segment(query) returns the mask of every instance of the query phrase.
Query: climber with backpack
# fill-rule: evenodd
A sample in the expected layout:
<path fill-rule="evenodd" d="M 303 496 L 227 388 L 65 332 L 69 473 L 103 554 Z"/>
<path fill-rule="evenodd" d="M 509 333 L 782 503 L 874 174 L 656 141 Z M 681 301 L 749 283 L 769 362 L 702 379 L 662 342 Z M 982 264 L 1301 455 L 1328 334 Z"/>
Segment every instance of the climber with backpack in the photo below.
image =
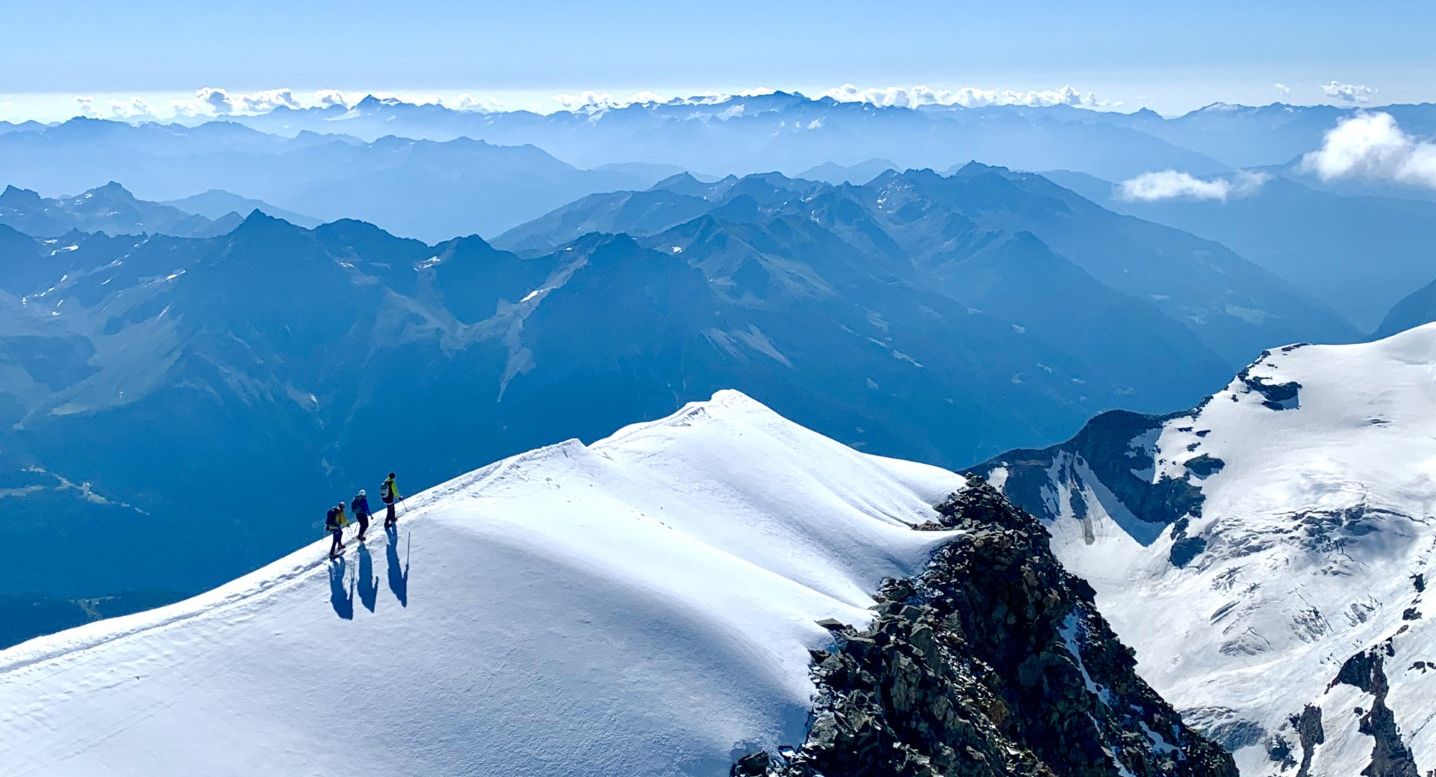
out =
<path fill-rule="evenodd" d="M 345 546 L 342 540 L 342 532 L 348 522 L 344 514 L 344 506 L 342 502 L 329 509 L 326 515 L 325 528 L 332 534 L 332 542 L 329 555 L 331 560 L 336 559 Z"/>
<path fill-rule="evenodd" d="M 401 498 L 397 489 L 394 472 L 390 472 L 381 487 L 381 499 L 387 507 L 384 525 L 385 530 L 397 525 L 396 504 Z"/>
<path fill-rule="evenodd" d="M 358 522 L 359 528 L 357 538 L 361 543 L 365 541 L 365 536 L 368 526 L 370 518 L 370 510 L 365 490 L 360 489 L 358 493 L 353 499 L 350 505 L 354 515 Z"/>

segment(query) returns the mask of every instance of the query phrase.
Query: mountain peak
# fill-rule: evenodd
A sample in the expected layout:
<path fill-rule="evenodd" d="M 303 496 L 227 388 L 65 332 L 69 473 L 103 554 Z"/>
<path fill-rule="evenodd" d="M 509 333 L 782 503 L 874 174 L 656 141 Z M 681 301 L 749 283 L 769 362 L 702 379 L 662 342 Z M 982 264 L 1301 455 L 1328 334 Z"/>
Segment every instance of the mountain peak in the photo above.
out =
<path fill-rule="evenodd" d="M 294 225 L 287 221 L 270 215 L 255 207 L 229 234 L 231 241 L 259 238 L 270 239 L 283 236 L 290 236 L 309 233 L 309 230 Z"/>
<path fill-rule="evenodd" d="M 1012 172 L 1009 168 L 1002 166 L 985 164 L 975 160 L 971 160 L 955 170 L 952 175 L 956 177 L 967 176 L 972 176 L 990 173 L 997 173 L 1005 176 Z"/>
<path fill-rule="evenodd" d="M 117 201 L 132 202 L 137 200 L 133 194 L 117 181 L 112 180 L 102 185 L 81 193 L 80 198 L 85 199 L 103 199 L 109 201 Z"/>
<path fill-rule="evenodd" d="M 0 204 L 14 207 L 29 206 L 37 206 L 41 204 L 43 198 L 35 191 L 17 187 L 13 185 L 7 185 L 2 193 L 0 191 Z"/>
<path fill-rule="evenodd" d="M 649 190 L 667 190 L 682 194 L 690 194 L 707 189 L 706 185 L 700 181 L 688 171 L 684 171 L 663 179 L 652 185 Z"/>
<path fill-rule="evenodd" d="M 34 731 L 34 736 L 7 738 L 7 758 L 20 768 L 53 766 L 88 723 L 115 732 L 60 766 L 75 773 L 155 773 L 176 767 L 163 759 L 185 751 L 188 769 L 207 773 L 206 764 L 263 762 L 282 775 L 314 771 L 314 755 L 271 744 L 334 712 L 375 703 L 373 684 L 353 682 L 353 675 L 388 678 L 380 691 L 402 737 L 431 736 L 423 762 L 434 769 L 492 774 L 528 774 L 539 750 L 552 773 L 618 774 L 640 761 L 663 773 L 731 761 L 734 730 L 768 748 L 801 740 L 812 688 L 809 654 L 833 639 L 817 622 L 825 618 L 862 625 L 873 619 L 870 595 L 883 579 L 919 573 L 931 551 L 955 534 L 910 528 L 939 519 L 932 505 L 966 481 L 938 468 L 868 456 L 799 426 L 736 392 L 721 392 L 663 419 L 629 426 L 590 446 L 572 440 L 516 456 L 460 477 L 447 487 L 409 496 L 399 529 L 355 545 L 331 565 L 317 542 L 212 592 L 161 610 L 29 643 L 6 654 L 6 667 L 27 666 L 25 682 L 0 683 L 0 706 L 21 711 L 0 729 Z M 324 771 L 352 773 L 366 763 L 382 772 L 403 771 L 409 751 L 383 746 L 337 748 L 323 758 Z M 362 644 L 346 673 L 320 671 L 331 659 L 318 645 Z M 160 746 L 179 729 L 192 741 L 219 741 L 246 726 L 220 750 Z M 104 677 L 123 671 L 129 681 L 67 694 L 74 677 Z M 473 662 L 472 654 L 500 655 L 518 645 L 524 660 Z M 574 713 L 603 710 L 601 725 L 573 726 Z M 635 653 L 653 658 L 637 682 L 630 670 Z M 461 678 L 446 694 L 433 694 L 433 678 Z M 504 746 L 474 747 L 475 731 Z M 153 712 L 138 722 L 123 717 L 140 706 Z M 273 690 L 271 694 L 240 693 L 257 682 Z M 654 716 L 679 702 L 688 714 Z M 250 625 L 234 628 L 236 611 Z"/>
<path fill-rule="evenodd" d="M 1436 628 L 1421 595 L 1432 568 L 1426 552 L 1436 540 L 1426 487 L 1425 465 L 1436 455 L 1429 367 L 1436 358 L 1436 323 L 1373 342 L 1342 345 L 1290 345 L 1268 351 L 1190 411 L 1166 415 L 1108 413 L 1091 420 L 1073 440 L 1041 451 L 1014 451 L 976 468 L 1018 504 L 1044 519 L 1063 565 L 1093 585 L 1116 629 L 1143 657 L 1146 678 L 1177 707 L 1202 710 L 1206 730 L 1264 729 L 1262 736 L 1229 740 L 1236 757 L 1262 763 L 1275 747 L 1319 763 L 1327 774 L 1417 774 L 1417 770 L 1382 770 L 1379 752 L 1426 746 L 1419 729 L 1327 726 L 1324 741 L 1312 742 L 1296 716 L 1332 720 L 1351 715 L 1352 685 L 1373 694 L 1337 667 L 1378 654 L 1387 660 L 1362 669 L 1363 681 L 1381 685 L 1373 703 L 1382 704 L 1388 690 L 1400 721 L 1429 718 L 1432 698 L 1422 674 L 1405 670 L 1425 657 Z M 1262 666 L 1262 693 L 1251 694 L 1252 668 Z M 1315 627 L 1291 613 L 1313 613 Z M 1356 610 L 1362 617 L 1321 617 Z M 1212 612 L 1223 627 L 1210 629 Z M 1150 628 L 1159 617 L 1166 628 Z M 1222 708 L 1204 706 L 1220 698 Z"/>

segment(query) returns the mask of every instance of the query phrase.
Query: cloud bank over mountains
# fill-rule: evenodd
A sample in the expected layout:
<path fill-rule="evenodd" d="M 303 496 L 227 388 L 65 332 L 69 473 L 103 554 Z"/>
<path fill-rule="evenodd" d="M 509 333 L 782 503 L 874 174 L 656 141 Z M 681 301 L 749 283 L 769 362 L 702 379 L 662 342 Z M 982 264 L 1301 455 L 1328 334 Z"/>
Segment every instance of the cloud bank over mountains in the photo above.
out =
<path fill-rule="evenodd" d="M 1176 199 L 1225 201 L 1230 198 L 1248 196 L 1256 192 L 1271 177 L 1265 173 L 1241 171 L 1227 177 L 1200 178 L 1185 172 L 1174 170 L 1161 170 L 1142 174 L 1121 182 L 1118 187 L 1118 196 L 1125 201 L 1148 202 Z"/>
<path fill-rule="evenodd" d="M 1059 105 L 1095 109 L 1107 109 L 1119 107 L 1121 102 L 1102 99 L 1090 92 L 1082 92 L 1067 84 L 1056 89 L 1036 90 L 988 89 L 971 87 L 951 89 L 936 88 L 924 85 L 865 88 L 849 83 L 820 94 L 843 102 L 867 102 L 876 105 L 914 108 L 926 105 L 954 105 L 970 108 L 1004 105 L 1016 105 L 1030 107 L 1050 107 Z"/>
<path fill-rule="evenodd" d="M 233 115 L 250 115 L 266 113 L 279 108 L 300 109 L 313 108 L 352 107 L 365 97 L 371 95 L 383 99 L 396 99 L 415 104 L 438 104 L 454 110 L 492 110 L 500 107 L 497 102 L 466 93 L 444 95 L 361 91 L 357 92 L 332 89 L 302 90 L 283 88 L 253 91 L 236 91 L 218 87 L 207 86 L 196 90 L 192 96 L 157 100 L 138 96 L 120 99 L 102 100 L 85 94 L 75 98 L 80 116 L 136 121 L 193 118 L 214 118 Z"/>
<path fill-rule="evenodd" d="M 1328 181 L 1347 178 L 1361 178 L 1393 181 L 1402 184 L 1436 188 L 1436 144 L 1429 139 L 1416 137 L 1404 132 L 1390 113 L 1364 113 L 1343 120 L 1325 134 L 1322 147 L 1303 156 L 1302 167 Z"/>
<path fill-rule="evenodd" d="M 641 90 L 624 93 L 599 90 L 512 92 L 348 90 L 279 88 L 245 91 L 205 85 L 192 93 L 53 96 L 76 106 L 72 115 L 130 121 L 202 120 L 212 118 L 263 114 L 278 109 L 351 108 L 368 96 L 416 105 L 439 105 L 452 110 L 500 112 L 522 110 L 545 114 L 561 111 L 594 113 L 637 105 L 710 105 L 739 97 L 757 97 L 795 90 L 762 85 L 721 91 L 685 90 Z M 1051 88 L 1023 89 L 969 86 L 948 87 L 925 84 L 872 86 L 846 83 L 832 88 L 801 88 L 802 94 L 844 102 L 916 109 L 926 107 L 984 108 L 1002 106 L 1041 108 L 1064 106 L 1099 111 L 1131 110 L 1124 100 L 1079 89 L 1069 83 Z M 1285 98 L 1298 92 L 1319 93 L 1330 103 L 1348 106 L 1370 105 L 1380 90 L 1367 84 L 1333 81 L 1297 87 L 1287 82 L 1273 82 L 1270 87 Z M 1139 97 L 1136 105 L 1145 104 L 1146 97 Z"/>
<path fill-rule="evenodd" d="M 591 112 L 622 108 L 635 104 L 713 104 L 733 98 L 775 94 L 777 88 L 762 86 L 720 92 L 665 94 L 646 89 L 625 95 L 595 90 L 556 93 L 537 97 L 534 105 L 515 105 L 498 98 L 466 92 L 426 93 L 280 88 L 250 91 L 204 86 L 188 96 L 164 98 L 137 96 L 104 99 L 88 95 L 75 96 L 78 116 L 139 121 L 261 114 L 280 108 L 294 109 L 352 107 L 368 95 L 420 105 L 435 104 L 456 110 L 497 111 L 524 108 L 543 113 L 558 111 Z M 865 102 L 884 107 L 958 106 L 968 108 L 1011 105 L 1030 107 L 1068 106 L 1098 110 L 1117 109 L 1123 104 L 1068 85 L 1047 89 L 1018 89 L 969 87 L 945 88 L 923 85 L 868 87 L 847 83 L 837 87 L 814 92 L 815 97 L 827 97 L 844 102 Z"/>
<path fill-rule="evenodd" d="M 1318 86 L 1326 96 L 1334 98 L 1342 102 L 1357 104 L 1365 104 L 1371 102 L 1378 90 L 1365 84 L 1349 84 L 1333 80 L 1325 84 Z"/>

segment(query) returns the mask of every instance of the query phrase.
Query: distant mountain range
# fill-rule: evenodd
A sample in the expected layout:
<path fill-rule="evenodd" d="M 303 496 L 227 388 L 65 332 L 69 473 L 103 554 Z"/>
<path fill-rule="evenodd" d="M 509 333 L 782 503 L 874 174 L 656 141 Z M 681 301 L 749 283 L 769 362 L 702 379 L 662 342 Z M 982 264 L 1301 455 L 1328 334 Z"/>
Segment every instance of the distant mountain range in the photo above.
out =
<path fill-rule="evenodd" d="M 591 439 L 625 423 L 734 385 L 800 421 L 865 450 L 959 467 L 1012 446 L 1058 440 L 1098 411 L 1118 405 L 1161 411 L 1191 403 L 1261 343 L 1355 337 L 1339 317 L 1217 244 L 1103 209 L 1040 177 L 975 164 L 948 178 L 925 170 L 885 174 L 866 186 L 836 186 L 769 175 L 706 182 L 678 175 L 650 193 L 662 207 L 629 211 L 590 197 L 540 220 L 557 231 L 545 237 L 535 225 L 514 231 L 535 248 L 512 254 L 471 236 L 434 244 L 394 236 L 362 221 L 342 220 L 308 230 L 255 212 L 225 235 L 207 238 L 80 234 L 38 239 L 0 225 L 0 445 L 8 453 L 0 480 L 13 499 L 0 539 L 31 549 L 0 571 L 0 589 L 72 597 L 211 584 L 311 536 L 326 505 L 394 468 L 413 484 L 431 484 L 495 458 L 572 436 Z"/>
<path fill-rule="evenodd" d="M 624 237 L 593 236 L 545 256 L 523 259 L 470 237 L 435 246 L 397 238 L 361 222 L 341 221 L 310 231 L 255 213 L 228 235 L 206 239 L 89 236 L 62 246 L 0 227 L 0 256 L 9 268 L 0 300 L 6 486 L 16 499 L 1 533 L 32 550 L 0 571 L 0 589 L 77 596 L 140 588 L 206 586 L 314 533 L 323 507 L 395 467 L 412 483 L 433 483 L 504 454 L 576 435 L 589 439 L 618 422 L 736 384 L 871 449 L 959 462 L 1011 439 L 1048 439 L 1119 395 L 1119 385 L 993 315 L 982 314 L 849 254 L 808 266 L 739 253 L 706 266 Z M 714 238 L 749 227 L 716 225 L 705 233 Z"/>
<path fill-rule="evenodd" d="M 646 187 L 681 170 L 712 178 L 772 171 L 829 183 L 864 184 L 885 169 L 954 170 L 972 159 L 1020 170 L 1065 170 L 1115 182 L 1167 169 L 1208 179 L 1255 167 L 1321 191 L 1435 201 L 1436 190 L 1359 177 L 1323 181 L 1297 164 L 1340 120 L 1359 114 L 1359 108 L 1276 105 L 1253 107 L 1216 104 L 1173 118 L 1142 110 L 1128 114 L 1063 107 L 885 107 L 782 93 L 587 108 L 550 114 L 465 111 L 370 97 L 350 107 L 282 108 L 260 115 L 234 115 L 192 126 L 77 119 L 59 124 L 0 124 L 0 160 L 9 182 L 52 195 L 90 189 L 116 179 L 148 199 L 171 202 L 212 188 L 241 193 L 297 216 L 296 223 L 358 217 L 394 232 L 435 242 L 461 233 L 493 236 L 585 194 Z M 1436 105 L 1382 106 L 1413 136 L 1436 131 Z M 1353 319 L 1370 329 L 1381 317 L 1366 306 Z M 200 206 L 215 218 L 213 201 Z"/>
<path fill-rule="evenodd" d="M 824 225 L 861 253 L 893 261 L 911 271 L 936 273 L 927 282 L 976 306 L 985 292 L 1000 286 L 974 282 L 969 273 L 1000 267 L 1011 273 L 1001 309 L 1011 315 L 1015 304 L 1035 314 L 1046 311 L 1071 318 L 1074 305 L 1158 311 L 1199 339 L 1208 350 L 1235 366 L 1270 343 L 1307 339 L 1344 342 L 1358 335 L 1334 313 L 1218 244 L 1172 229 L 1114 213 L 1038 175 L 973 163 L 946 177 L 929 170 L 885 173 L 863 186 L 832 186 L 770 174 L 705 183 L 684 175 L 662 181 L 649 191 L 612 193 L 584 198 L 495 238 L 495 245 L 522 252 L 545 251 L 590 231 L 655 235 L 704 213 L 726 221 L 760 222 L 775 215 L 791 215 Z M 1022 271 L 1016 262 L 996 257 L 1020 255 L 1038 264 Z M 1098 328 L 1093 339 L 1110 338 L 1115 330 Z M 1053 319 L 1053 335 L 1071 328 Z M 1050 293 L 1036 291 L 1050 282 Z"/>
<path fill-rule="evenodd" d="M 1372 332 L 1400 299 L 1436 278 L 1436 202 L 1372 195 L 1347 196 L 1309 186 L 1278 171 L 1266 174 L 1259 187 L 1221 199 L 1171 198 L 1149 201 L 1124 197 L 1120 185 L 1080 173 L 1050 172 L 1043 175 L 1110 209 L 1178 228 L 1221 243 L 1342 313 L 1363 331 Z M 1382 334 L 1395 333 L 1391 326 L 1380 326 Z"/>
<path fill-rule="evenodd" d="M 228 122 L 213 122 L 195 127 L 75 119 L 65 123 L 0 133 L 0 168 L 10 183 L 49 194 L 81 191 L 117 180 L 147 200 L 175 200 L 213 189 L 240 192 L 284 210 L 322 220 L 354 217 L 377 223 L 397 233 L 436 240 L 472 233 L 494 234 L 590 192 L 647 186 L 673 172 L 673 167 L 645 165 L 580 170 L 531 145 L 502 146 L 466 139 L 438 142 L 386 136 L 370 143 L 346 136 L 303 133 L 293 139 L 274 136 Z M 190 207 L 212 209 L 215 196 Z"/>
<path fill-rule="evenodd" d="M 163 203 L 181 210 L 216 220 L 227 218 L 231 214 L 248 214 L 256 210 L 299 226 L 310 228 L 318 226 L 322 222 L 316 218 L 292 211 L 276 207 L 266 202 L 218 189 L 211 189 L 201 193 Z"/>
<path fill-rule="evenodd" d="M 1216 103 L 1179 116 L 1165 117 L 1147 109 L 1126 113 L 1068 107 L 924 105 L 918 108 L 887 107 L 779 92 L 767 94 L 636 103 L 623 106 L 593 106 L 545 115 L 524 111 L 470 111 L 370 97 L 355 104 L 301 109 L 279 107 L 265 114 L 227 118 L 264 131 L 292 136 L 302 132 L 339 133 L 372 140 L 391 134 L 439 141 L 467 137 L 507 145 L 533 143 L 580 167 L 635 160 L 661 161 L 695 171 L 743 173 L 774 169 L 797 175 L 821 164 L 856 165 L 876 157 L 893 161 L 893 167 L 947 167 L 975 159 L 1027 170 L 1069 169 L 1118 180 L 1147 171 L 1171 168 L 1201 175 L 1254 166 L 1283 164 L 1316 147 L 1336 121 L 1370 108 L 1357 106 L 1239 105 Z M 1436 135 L 1436 104 L 1380 106 L 1415 135 Z"/>
<path fill-rule="evenodd" d="M 31 235 L 42 237 L 59 237 L 71 232 L 103 232 L 110 235 L 153 233 L 197 237 L 223 234 L 239 224 L 243 217 L 231 209 L 213 217 L 197 215 L 194 211 L 170 205 L 139 200 L 117 182 L 112 182 L 68 198 L 45 198 L 34 191 L 8 186 L 0 194 L 0 223 Z"/>
<path fill-rule="evenodd" d="M 855 184 L 866 183 L 886 171 L 900 168 L 894 163 L 886 159 L 874 158 L 851 165 L 842 165 L 832 162 L 821 164 L 799 173 L 797 177 L 834 184 L 850 183 Z"/>
<path fill-rule="evenodd" d="M 370 97 L 353 106 L 299 109 L 281 108 L 259 116 L 233 116 L 228 119 L 263 131 L 292 136 L 303 132 L 342 133 L 371 140 L 392 134 L 443 141 L 464 137 L 505 145 L 532 143 L 581 168 L 637 160 L 668 163 L 688 170 L 722 174 L 782 170 L 793 174 L 829 162 L 852 164 L 880 156 L 901 166 L 942 168 L 975 159 L 1026 169 L 1072 168 L 1108 177 L 1124 177 L 1162 166 L 1212 173 L 1229 166 L 1207 155 L 1179 147 L 1118 120 L 1106 121 L 1093 112 L 1074 109 L 1024 110 L 910 109 L 778 93 L 567 111 L 544 115 L 524 111 L 479 113 Z"/>

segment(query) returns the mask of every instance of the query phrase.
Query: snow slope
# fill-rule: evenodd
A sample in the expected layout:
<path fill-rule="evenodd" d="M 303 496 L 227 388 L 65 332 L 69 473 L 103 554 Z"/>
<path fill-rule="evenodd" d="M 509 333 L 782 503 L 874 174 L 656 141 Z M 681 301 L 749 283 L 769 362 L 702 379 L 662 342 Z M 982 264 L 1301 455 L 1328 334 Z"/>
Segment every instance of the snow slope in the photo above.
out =
<path fill-rule="evenodd" d="M 1046 466 L 1041 499 L 1060 559 L 1099 590 L 1098 605 L 1124 641 L 1136 648 L 1143 676 L 1197 726 L 1227 738 L 1245 775 L 1296 774 L 1305 758 L 1310 777 L 1408 773 L 1399 748 L 1424 772 L 1436 766 L 1436 610 L 1422 600 L 1436 570 L 1436 324 L 1373 343 L 1337 346 L 1294 346 L 1270 352 L 1192 413 L 1153 421 L 1150 429 L 1125 441 L 1123 468 L 1153 488 L 1144 501 L 1131 498 L 1131 489 L 1094 474 L 1093 448 L 1012 453 L 988 472 L 991 480 L 1013 493 L 1022 466 Z M 1169 513 L 1170 526 L 1138 520 L 1164 479 L 1188 483 L 1200 497 L 1194 508 Z M 1320 711 L 1321 744 L 1309 728 L 1305 743 L 1297 721 L 1309 704 Z M 1380 721 L 1382 705 L 1390 709 L 1392 721 Z"/>
<path fill-rule="evenodd" d="M 905 525 L 933 518 L 931 506 L 964 483 L 961 477 L 938 469 L 865 455 L 790 423 L 740 393 L 723 392 L 661 421 L 633 426 L 588 447 L 573 440 L 505 460 L 409 499 L 396 539 L 376 530 L 367 548 L 351 542 L 342 565 L 323 561 L 327 538 L 205 595 L 155 611 L 91 625 L 0 651 L 0 774 L 20 775 L 637 774 L 726 774 L 734 752 L 802 741 L 811 692 L 808 650 L 829 643 L 819 618 L 868 623 L 870 596 L 883 576 L 912 574 L 951 532 L 912 532 Z"/>

